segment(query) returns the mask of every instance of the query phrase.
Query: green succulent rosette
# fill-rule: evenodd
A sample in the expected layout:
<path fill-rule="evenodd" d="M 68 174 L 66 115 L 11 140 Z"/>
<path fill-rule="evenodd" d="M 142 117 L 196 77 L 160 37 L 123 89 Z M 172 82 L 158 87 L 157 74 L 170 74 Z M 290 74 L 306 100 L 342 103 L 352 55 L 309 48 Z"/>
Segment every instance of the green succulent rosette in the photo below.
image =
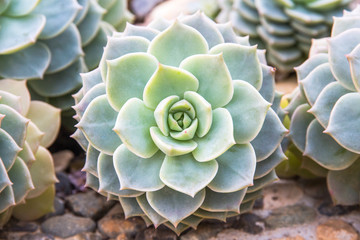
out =
<path fill-rule="evenodd" d="M 53 203 L 55 195 L 55 189 L 54 184 L 56 180 L 52 157 L 50 153 L 47 149 L 54 141 L 58 133 L 60 125 L 60 110 L 46 103 L 38 101 L 31 101 L 29 92 L 26 86 L 26 81 L 20 81 L 4 79 L 0 81 L 0 228 L 5 224 L 12 215 L 21 220 L 33 220 L 42 216 L 49 212 L 53 211 Z"/>
<path fill-rule="evenodd" d="M 129 27 L 109 39 L 98 69 L 83 75 L 83 87 L 75 96 L 77 104 L 74 108 L 77 114 L 75 118 L 79 120 L 78 129 L 73 136 L 87 152 L 85 170 L 87 174 L 87 185 L 111 199 L 119 199 L 123 207 L 126 217 L 140 216 L 149 224 L 159 225 L 164 224 L 179 234 L 190 227 L 194 228 L 204 219 L 219 219 L 224 221 L 229 217 L 250 210 L 256 198 L 260 197 L 262 187 L 277 179 L 274 167 L 285 158 L 280 143 L 286 131 L 276 113 L 278 103 L 274 102 L 274 70 L 266 65 L 264 52 L 249 44 L 246 38 L 237 37 L 229 24 L 216 24 L 202 13 L 183 17 L 171 23 L 164 20 L 156 20 L 147 27 Z"/>
<path fill-rule="evenodd" d="M 351 12 L 345 12 L 343 17 L 334 18 L 334 22 L 331 37 L 318 42 L 312 47 L 309 59 L 296 69 L 299 86 L 290 97 L 292 102 L 285 108 L 291 117 L 290 132 L 290 138 L 298 156 L 304 155 L 301 166 L 316 175 L 326 177 L 330 194 L 336 204 L 350 205 L 359 204 L 360 186 L 360 133 L 360 71 L 360 19 L 360 5 Z"/>
<path fill-rule="evenodd" d="M 115 30 L 112 24 L 117 27 L 123 26 L 125 19 L 129 19 L 125 16 L 126 0 L 60 0 L 4 0 L 0 7 L 0 78 L 5 78 L 21 80 L 28 79 L 28 85 L 34 99 L 45 101 L 63 110 L 69 110 L 73 104 L 72 96 L 81 86 L 82 82 L 79 73 L 86 72 L 97 67 L 102 55 L 103 48 L 107 41 L 107 37 Z"/>
<path fill-rule="evenodd" d="M 299 65 L 307 58 L 312 39 L 322 38 L 330 35 L 330 31 L 333 20 L 333 16 L 341 16 L 343 9 L 346 9 L 353 0 L 253 0 L 218 0 L 223 9 L 217 19 L 220 22 L 231 21 L 237 34 L 245 36 L 249 34 L 251 43 L 267 49 L 267 58 L 270 64 L 283 72 L 292 72 L 294 67 Z"/>

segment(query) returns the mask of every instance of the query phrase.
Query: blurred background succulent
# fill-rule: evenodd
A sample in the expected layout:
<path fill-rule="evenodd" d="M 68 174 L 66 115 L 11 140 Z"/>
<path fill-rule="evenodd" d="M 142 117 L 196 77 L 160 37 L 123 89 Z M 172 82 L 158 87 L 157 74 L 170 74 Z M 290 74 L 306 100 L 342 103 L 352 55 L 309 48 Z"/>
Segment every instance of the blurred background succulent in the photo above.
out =
<path fill-rule="evenodd" d="M 20 81 L 4 79 L 0 81 L 0 194 L 0 229 L 12 215 L 21 220 L 32 220 L 40 217 L 53 210 L 53 204 L 55 193 L 55 189 L 54 184 L 56 180 L 52 157 L 50 153 L 47 149 L 54 141 L 58 133 L 60 125 L 60 110 L 46 103 L 38 101 L 31 101 L 29 92 L 26 85 L 26 81 Z"/>
<path fill-rule="evenodd" d="M 293 67 L 300 65 L 307 57 L 311 44 L 311 39 L 326 37 L 330 35 L 330 31 L 333 20 L 332 16 L 341 16 L 343 9 L 347 9 L 353 0 L 251 0 L 219 0 L 219 4 L 223 9 L 217 18 L 218 22 L 225 22 L 230 20 L 233 25 L 236 32 L 243 36 L 249 35 L 251 44 L 259 44 L 259 48 L 267 48 L 267 58 L 270 64 L 285 73 L 293 71 Z"/>
<path fill-rule="evenodd" d="M 28 79 L 29 88 L 34 99 L 45 101 L 72 114 L 70 110 L 73 103 L 72 95 L 82 86 L 80 73 L 96 68 L 100 60 L 107 38 L 115 28 L 120 29 L 124 27 L 126 20 L 131 20 L 132 16 L 127 9 L 127 2 L 123 0 L 29 0 L 5 0 L 0 7 L 0 78 L 23 79 Z"/>
<path fill-rule="evenodd" d="M 309 59 L 296 69 L 299 86 L 290 97 L 291 101 L 286 108 L 291 119 L 290 130 L 290 139 L 295 147 L 293 152 L 296 157 L 302 160 L 301 167 L 306 169 L 315 175 L 326 177 L 330 194 L 335 204 L 352 205 L 360 203 L 360 122 L 360 10 L 360 5 L 351 12 L 345 12 L 343 17 L 335 17 L 331 37 L 318 41 L 313 45 Z M 301 159 L 301 155 L 306 156 Z"/>
<path fill-rule="evenodd" d="M 116 33 L 107 43 L 99 68 L 83 75 L 83 88 L 75 95 L 78 129 L 73 136 L 88 153 L 84 169 L 87 174 L 87 185 L 110 199 L 119 199 L 123 207 L 126 217 L 140 216 L 150 225 L 158 226 L 163 223 L 178 234 L 190 227 L 195 228 L 205 218 L 223 220 L 251 209 L 256 198 L 260 197 L 262 188 L 277 178 L 274 167 L 285 158 L 280 143 L 286 131 L 276 113 L 279 104 L 275 102 L 274 79 L 274 70 L 266 65 L 264 51 L 249 45 L 248 38 L 237 37 L 229 24 L 216 24 L 201 12 L 190 16 L 184 16 L 172 22 L 159 19 L 144 27 L 128 26 L 123 33 Z"/>

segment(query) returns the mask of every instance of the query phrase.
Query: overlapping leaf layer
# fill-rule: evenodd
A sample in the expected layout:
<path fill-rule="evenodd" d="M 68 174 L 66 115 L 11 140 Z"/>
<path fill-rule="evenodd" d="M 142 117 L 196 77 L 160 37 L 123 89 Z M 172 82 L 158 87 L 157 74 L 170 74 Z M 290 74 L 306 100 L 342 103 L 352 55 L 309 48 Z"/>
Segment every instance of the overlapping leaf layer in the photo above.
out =
<path fill-rule="evenodd" d="M 127 26 L 124 32 L 114 34 L 106 45 L 99 68 L 83 75 L 83 88 L 75 95 L 78 129 L 73 136 L 88 153 L 84 169 L 87 173 L 87 185 L 110 199 L 118 199 L 122 204 L 126 217 L 140 216 L 149 224 L 159 225 L 164 224 L 179 234 L 190 227 L 195 228 L 204 218 L 225 220 L 229 217 L 249 210 L 265 185 L 277 179 L 274 167 L 285 158 L 280 143 L 286 131 L 276 113 L 279 102 L 274 90 L 274 70 L 266 65 L 264 52 L 249 44 L 247 38 L 237 37 L 229 25 L 216 24 L 201 12 L 172 21 L 156 20 L 147 27 Z"/>
<path fill-rule="evenodd" d="M 56 138 L 60 125 L 60 110 L 40 101 L 31 101 L 29 92 L 28 92 L 25 81 L 20 81 L 4 79 L 0 81 L 0 229 L 12 215 L 17 218 L 23 220 L 32 220 L 40 217 L 53 210 L 53 204 L 55 193 L 55 189 L 54 184 L 56 180 L 52 157 L 50 153 L 46 148 L 50 146 Z"/>
<path fill-rule="evenodd" d="M 323 38 L 329 36 L 332 23 L 333 23 L 332 16 L 341 16 L 343 9 L 348 7 L 352 0 L 233 0 L 219 0 L 223 10 L 216 19 L 220 22 L 231 21 L 236 32 L 243 36 L 249 35 L 251 44 L 256 44 L 267 49 L 267 58 L 270 64 L 284 72 L 288 72 L 293 71 L 293 67 L 300 65 L 307 57 L 311 44 L 311 39 Z"/>
<path fill-rule="evenodd" d="M 126 0 L 5 0 L 0 7 L 0 78 L 19 79 L 29 79 L 28 84 L 31 94 L 34 99 L 45 101 L 63 110 L 70 110 L 73 103 L 72 95 L 81 87 L 81 78 L 78 73 L 86 72 L 97 67 L 101 57 L 103 49 L 107 41 L 107 36 L 111 35 L 114 28 L 123 28 L 127 19 L 133 19 L 126 7 Z"/>
<path fill-rule="evenodd" d="M 289 149 L 295 161 L 303 156 L 301 166 L 313 174 L 327 178 L 329 191 L 336 204 L 351 205 L 360 203 L 360 111 L 360 23 L 360 5 L 351 12 L 345 12 L 343 17 L 334 18 L 334 22 L 331 37 L 314 42 L 311 50 L 309 59 L 296 69 L 299 86 L 290 96 L 291 101 L 286 108 L 291 118 L 290 131 L 290 136 L 293 146 Z"/>

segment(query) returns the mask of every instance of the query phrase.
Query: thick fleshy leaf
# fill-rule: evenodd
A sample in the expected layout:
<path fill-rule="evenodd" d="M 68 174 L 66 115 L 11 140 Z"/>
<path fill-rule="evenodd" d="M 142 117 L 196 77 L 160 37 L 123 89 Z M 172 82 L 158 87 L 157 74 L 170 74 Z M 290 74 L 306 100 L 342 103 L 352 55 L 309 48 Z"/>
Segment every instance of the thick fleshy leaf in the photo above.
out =
<path fill-rule="evenodd" d="M 41 1 L 34 10 L 33 13 L 44 15 L 46 18 L 46 23 L 44 28 L 40 35 L 40 39 L 48 39 L 56 36 L 65 30 L 72 22 L 75 18 L 77 13 L 81 7 L 76 1 L 70 0 L 64 0 L 60 1 L 56 0 L 48 0 L 44 1 Z"/>
<path fill-rule="evenodd" d="M 40 146 L 37 151 L 35 155 L 36 160 L 32 165 L 30 169 L 31 176 L 35 189 L 28 194 L 27 199 L 29 199 L 40 196 L 43 193 L 53 184 L 58 181 L 55 174 L 53 159 L 51 153 L 44 147 Z"/>
<path fill-rule="evenodd" d="M 113 37 L 109 38 L 100 62 L 99 67 L 101 71 L 101 75 L 104 82 L 106 80 L 107 72 L 107 60 L 112 60 L 120 57 L 124 55 L 129 53 L 142 52 L 146 52 L 150 43 L 146 38 L 134 36 L 133 37 L 119 38 Z"/>
<path fill-rule="evenodd" d="M 241 145 L 237 144 L 231 148 L 223 154 L 216 159 L 219 165 L 218 171 L 214 179 L 208 186 L 212 191 L 223 193 L 228 193 L 238 191 L 252 185 L 255 171 L 256 161 L 256 157 L 255 152 L 251 144 L 245 144 Z"/>
<path fill-rule="evenodd" d="M 164 185 L 161 181 L 159 175 L 161 166 L 164 160 L 165 156 L 160 150 L 156 154 L 149 158 L 143 158 L 139 157 L 128 150 L 124 144 L 117 148 L 117 149 L 114 153 L 114 164 L 116 172 L 121 183 L 121 190 L 130 189 L 141 191 L 156 191 L 162 188 Z"/>
<path fill-rule="evenodd" d="M 83 55 L 83 52 L 81 46 L 81 42 L 79 32 L 74 24 L 70 24 L 68 28 L 59 35 L 53 38 L 42 41 L 49 49 L 51 53 L 51 59 L 50 64 L 46 71 L 47 74 L 54 73 L 64 69 L 69 66 L 76 61 L 79 57 Z"/>
<path fill-rule="evenodd" d="M 100 72 L 100 69 L 98 68 L 94 70 L 89 72 L 83 73 L 80 74 L 83 81 L 83 86 L 84 96 L 88 92 L 95 86 L 100 83 L 103 83 Z"/>
<path fill-rule="evenodd" d="M 100 61 L 104 50 L 104 46 L 106 45 L 108 37 L 110 36 L 113 31 L 115 31 L 113 27 L 110 25 L 104 22 L 100 23 L 100 28 L 95 37 L 89 44 L 82 48 L 85 54 L 84 58 L 87 66 L 89 70 L 92 70 L 98 67 Z"/>
<path fill-rule="evenodd" d="M 330 68 L 330 64 L 328 63 L 324 63 L 317 67 L 304 79 L 300 82 L 302 84 L 305 95 L 310 105 L 313 105 L 323 88 L 330 83 L 336 81 L 336 79 L 334 78 Z"/>
<path fill-rule="evenodd" d="M 279 179 L 276 174 L 275 170 L 273 169 L 272 171 L 261 178 L 257 179 L 254 180 L 254 182 L 253 186 L 248 187 L 247 193 L 251 193 L 259 190 L 263 188 L 267 185 Z M 240 206 L 240 210 L 241 212 L 241 208 Z"/>
<path fill-rule="evenodd" d="M 128 218 L 136 216 L 141 216 L 145 215 L 138 203 L 137 198 L 125 197 L 120 197 L 118 198 L 124 211 L 125 217 L 126 218 Z M 144 196 L 146 195 L 144 194 L 138 197 Z"/>
<path fill-rule="evenodd" d="M 33 45 L 15 53 L 7 55 L 0 55 L 0 63 L 1 61 L 0 70 L 0 76 L 5 77 L 3 78 L 20 79 L 43 78 L 45 71 L 49 65 L 51 56 L 48 48 L 43 44 L 38 42 Z"/>
<path fill-rule="evenodd" d="M 195 139 L 198 145 L 196 149 L 192 153 L 197 161 L 202 162 L 210 161 L 216 158 L 225 152 L 231 147 L 235 144 L 234 136 L 234 132 L 233 121 L 231 117 L 230 113 L 227 109 L 223 108 L 218 108 L 213 111 L 213 119 L 211 127 L 208 133 L 204 137 Z"/>
<path fill-rule="evenodd" d="M 102 194 L 109 194 L 107 193 L 113 194 L 120 197 L 135 197 L 139 196 L 143 194 L 143 192 L 141 192 L 133 190 L 121 190 L 121 186 L 122 187 L 115 169 L 114 163 L 113 156 L 107 155 L 103 153 L 100 153 L 98 160 L 98 166 L 97 166 L 99 178 L 99 187 L 98 191 Z"/>
<path fill-rule="evenodd" d="M 335 104 L 339 99 L 339 98 L 348 93 L 350 93 L 350 91 L 342 86 L 340 83 L 336 82 L 332 82 L 326 86 L 325 87 L 321 92 L 318 97 L 315 103 L 309 111 L 310 112 L 315 115 L 316 118 L 325 129 L 328 125 L 329 120 L 331 112 L 332 111 Z M 347 118 L 347 120 L 349 119 L 353 119 L 351 118 Z"/>
<path fill-rule="evenodd" d="M 89 9 L 91 0 L 80 0 L 76 1 L 78 2 L 81 7 L 81 8 L 78 12 L 74 20 L 73 19 L 73 23 L 77 25 L 78 24 L 85 18 L 86 14 Z M 101 5 L 100 2 L 99 4 Z"/>
<path fill-rule="evenodd" d="M 262 177 L 269 173 L 272 170 L 282 161 L 287 159 L 286 155 L 284 154 L 280 145 L 269 157 L 262 161 L 257 163 L 256 165 L 256 169 L 254 177 L 254 179 L 257 179 Z"/>
<path fill-rule="evenodd" d="M 316 55 L 311 57 L 307 60 L 301 65 L 297 67 L 294 68 L 296 72 L 298 81 L 302 81 L 304 79 L 318 66 L 324 63 L 327 63 L 328 61 L 328 54 L 322 53 Z"/>
<path fill-rule="evenodd" d="M 100 152 L 90 145 L 89 145 L 87 149 L 86 150 L 86 161 L 84 166 L 82 170 L 90 173 L 94 175 L 94 176 L 98 176 L 98 172 L 97 167 L 98 159 Z"/>
<path fill-rule="evenodd" d="M 206 196 L 201 208 L 207 211 L 214 212 L 232 211 L 237 212 L 239 213 L 240 209 L 240 204 L 242 201 L 245 195 L 247 189 L 245 188 L 239 191 L 228 193 L 221 193 L 215 192 L 211 190 L 208 188 L 206 188 Z"/>
<path fill-rule="evenodd" d="M 45 134 L 41 140 L 41 145 L 46 148 L 50 146 L 54 142 L 57 137 L 58 133 L 60 129 L 60 113 L 61 113 L 60 109 L 55 108 L 47 103 L 39 101 L 31 101 L 29 110 L 26 116 L 28 118 L 38 126 L 38 128 Z"/>
<path fill-rule="evenodd" d="M 8 16 L 12 16 L 16 17 L 23 16 L 30 13 L 36 6 L 39 2 L 39 0 L 14 0 L 10 1 L 9 7 L 8 5 L 4 14 L 4 15 Z M 6 6 L 6 3 L 2 3 L 5 4 Z"/>
<path fill-rule="evenodd" d="M 106 84 L 107 93 L 109 97 L 109 101 L 115 110 L 119 111 L 128 99 L 135 97 L 141 99 L 142 99 L 144 88 L 147 83 L 157 68 L 158 64 L 157 60 L 149 54 L 145 53 L 131 53 L 116 59 L 107 61 L 108 68 L 108 72 L 106 80 L 107 86 Z M 133 82 L 136 81 L 136 84 Z"/>
<path fill-rule="evenodd" d="M 289 18 L 284 12 L 280 5 L 277 4 L 276 1 L 262 0 L 255 0 L 256 2 L 256 6 L 258 10 L 260 15 L 265 17 L 276 22 L 288 22 Z"/>
<path fill-rule="evenodd" d="M 221 33 L 220 32 L 217 28 L 213 21 L 202 12 L 198 12 L 194 14 L 189 16 L 185 16 L 185 17 L 181 19 L 181 22 L 189 26 L 194 28 L 199 31 L 206 40 L 208 44 L 209 48 L 211 48 L 216 45 L 219 44 L 224 43 L 224 40 Z"/>
<path fill-rule="evenodd" d="M 121 37 L 130 36 L 138 36 L 143 37 L 149 40 L 150 41 L 152 41 L 154 37 L 159 34 L 159 31 L 155 30 L 156 29 L 149 28 L 145 26 L 137 26 L 133 25 L 128 22 L 127 21 L 126 27 L 122 33 L 121 32 Z M 116 36 L 115 34 L 114 36 Z"/>
<path fill-rule="evenodd" d="M 198 79 L 199 83 L 199 88 L 197 92 L 210 103 L 213 109 L 225 106 L 231 99 L 233 94 L 233 90 L 232 79 L 229 71 L 226 65 L 222 54 L 216 55 L 200 55 L 190 56 L 180 63 L 180 68 L 184 69 L 190 72 Z"/>
<path fill-rule="evenodd" d="M 177 156 L 192 152 L 193 150 L 197 148 L 198 144 L 192 140 L 184 141 L 176 140 L 169 136 L 164 136 L 161 131 L 158 127 L 151 127 L 150 130 L 151 137 L 154 142 L 159 149 L 164 153 L 169 156 Z"/>
<path fill-rule="evenodd" d="M 33 152 L 37 152 L 38 148 L 40 145 L 41 140 L 44 134 L 44 133 L 40 131 L 38 127 L 31 121 L 30 121 L 27 128 L 26 132 L 26 136 L 25 140 L 26 140 L 30 147 Z"/>
<path fill-rule="evenodd" d="M 172 66 L 178 67 L 183 60 L 188 57 L 197 54 L 204 54 L 208 52 L 208 45 L 205 39 L 198 31 L 193 28 L 188 26 L 181 23 L 176 19 L 175 22 L 168 28 L 164 31 L 159 34 L 154 38 L 149 47 L 148 52 L 153 55 L 158 59 L 160 63 Z M 189 38 L 192 41 L 188 41 Z"/>
<path fill-rule="evenodd" d="M 105 85 L 103 82 L 100 83 L 92 87 L 81 99 L 73 108 L 76 111 L 77 117 L 82 117 L 85 111 L 89 105 L 96 97 L 106 94 Z"/>
<path fill-rule="evenodd" d="M 142 195 L 136 198 L 136 200 L 138 203 L 143 212 L 150 218 L 156 229 L 159 225 L 167 221 L 166 219 L 161 216 L 152 208 L 148 202 L 145 194 Z"/>
<path fill-rule="evenodd" d="M 179 223 L 175 228 L 174 225 L 169 222 L 165 222 L 164 225 L 166 226 L 177 234 L 177 236 L 180 236 L 180 234 L 189 228 L 191 227 L 185 224 L 181 223 Z"/>
<path fill-rule="evenodd" d="M 204 219 L 214 219 L 219 220 L 223 222 L 226 222 L 226 218 L 227 216 L 226 212 L 219 212 L 207 211 L 200 208 L 193 214 L 196 216 L 200 217 Z"/>
<path fill-rule="evenodd" d="M 247 143 L 251 141 L 257 136 L 261 129 L 265 119 L 267 110 L 270 108 L 270 103 L 264 100 L 258 91 L 252 86 L 248 83 L 240 80 L 235 80 L 237 81 L 233 81 L 234 87 L 234 95 L 232 99 L 229 104 L 224 107 L 231 113 L 234 125 L 234 136 L 236 143 L 240 144 Z"/>
<path fill-rule="evenodd" d="M 86 67 L 84 62 L 82 58 L 80 58 L 72 64 L 67 68 L 59 72 L 52 74 L 46 74 L 43 79 L 37 80 L 32 80 L 28 82 L 32 89 L 42 96 L 47 97 L 58 97 L 73 92 L 81 86 L 81 78 L 79 73 L 83 73 Z"/>
<path fill-rule="evenodd" d="M 263 126 L 259 133 L 256 137 L 251 143 L 254 148 L 256 155 L 257 161 L 263 160 L 270 156 L 279 145 L 285 135 L 288 131 L 283 125 L 281 121 L 274 110 L 270 108 L 270 109 L 267 113 Z"/>
<path fill-rule="evenodd" d="M 167 219 L 176 226 L 185 218 L 189 216 L 193 213 L 200 207 L 203 202 L 205 198 L 205 190 L 203 190 L 198 193 L 193 197 L 191 197 L 185 194 L 178 192 L 167 187 L 165 187 L 160 190 L 153 192 L 147 192 L 146 195 L 148 201 L 150 205 L 158 214 Z"/>
<path fill-rule="evenodd" d="M 0 82 L 0 90 L 6 91 L 20 97 L 21 109 L 20 113 L 23 115 L 26 115 L 28 111 L 30 104 L 30 95 L 28 89 L 26 85 L 26 81 L 18 81 L 7 79 L 2 79 Z"/>
<path fill-rule="evenodd" d="M 23 146 L 25 140 L 27 124 L 28 124 L 29 120 L 24 117 L 12 108 L 6 105 L 2 104 L 0 104 L 0 110 L 1 114 L 5 115 L 1 122 L 1 128 L 7 132 L 14 140 L 18 146 Z"/>
<path fill-rule="evenodd" d="M 262 64 L 263 82 L 259 92 L 263 97 L 264 99 L 270 103 L 271 103 L 274 101 L 275 95 L 275 68 L 267 66 L 268 65 Z"/>
<path fill-rule="evenodd" d="M 356 162 L 346 169 L 339 171 L 331 171 L 328 173 L 327 180 L 329 191 L 335 204 L 350 205 L 355 205 L 359 204 L 360 196 L 360 180 L 359 176 L 360 168 L 360 158 Z"/>
<path fill-rule="evenodd" d="M 144 104 L 150 108 L 155 109 L 160 102 L 165 98 L 172 95 L 176 95 L 182 97 L 186 91 L 198 91 L 199 83 L 195 76 L 185 70 L 165 65 L 159 64 L 157 69 L 150 79 L 147 83 L 144 90 L 143 95 Z"/>
<path fill-rule="evenodd" d="M 206 187 L 212 180 L 215 176 L 217 172 L 218 168 L 218 163 L 214 160 L 203 163 L 198 162 L 190 153 L 185 155 L 177 156 L 173 157 L 169 156 L 166 156 L 164 162 L 161 167 L 160 173 L 160 177 L 162 181 L 169 187 L 175 190 L 183 193 L 193 197 L 200 191 Z"/>
<path fill-rule="evenodd" d="M 356 89 L 352 80 L 348 61 L 346 55 L 350 53 L 360 42 L 360 29 L 356 29 L 352 29 L 345 32 L 335 37 L 330 38 L 328 42 L 329 48 L 329 62 L 331 66 L 332 71 L 336 79 L 346 88 L 352 91 Z M 346 44 L 342 43 L 346 42 Z"/>
<path fill-rule="evenodd" d="M 190 226 L 194 229 L 195 229 L 196 231 L 197 227 L 203 219 L 194 215 L 192 215 L 186 218 L 182 221 L 183 223 Z"/>
<path fill-rule="evenodd" d="M 108 154 L 112 154 L 121 143 L 121 141 L 117 134 L 113 131 L 118 113 L 114 111 L 108 102 L 106 96 L 104 95 L 96 98 L 91 102 L 89 106 L 85 112 L 83 117 L 77 126 L 77 127 L 83 131 L 86 137 L 91 144 L 98 150 Z"/>
<path fill-rule="evenodd" d="M 10 207 L 14 205 L 15 205 L 15 200 L 13 191 L 11 187 L 12 186 L 7 186 L 0 194 L 0 212 L 4 212 L 6 210 Z"/>
<path fill-rule="evenodd" d="M 43 192 L 40 196 L 30 199 L 26 199 L 26 200 L 25 204 L 21 204 L 16 206 L 13 210 L 13 216 L 18 219 L 24 221 L 32 221 L 38 219 L 46 214 L 54 211 L 54 207 L 53 207 L 55 196 L 55 187 L 56 186 L 52 185 L 50 187 Z"/>
<path fill-rule="evenodd" d="M 45 25 L 45 17 L 40 15 L 29 15 L 17 18 L 13 18 L 1 16 L 0 21 L 0 27 L 1 25 L 0 34 L 1 35 L 0 42 L 0 54 L 9 54 L 18 51 L 35 43 L 37 38 Z"/>
<path fill-rule="evenodd" d="M 99 31 L 100 23 L 102 17 L 105 12 L 105 8 L 104 10 L 96 1 L 90 1 L 90 4 L 89 9 L 84 19 L 79 23 L 78 28 L 81 36 L 81 40 L 82 46 L 86 46 L 87 45 L 95 38 L 98 31 Z"/>
<path fill-rule="evenodd" d="M 21 107 L 20 99 L 21 97 L 2 90 L 0 90 L 0 104 L 6 105 L 14 110 L 19 113 L 21 113 Z M 0 127 L 1 125 L 1 121 L 4 119 L 5 115 L 6 114 L 0 114 Z"/>
<path fill-rule="evenodd" d="M 198 126 L 198 119 L 195 118 L 191 123 L 192 124 L 180 132 L 171 131 L 170 133 L 171 137 L 177 140 L 179 140 L 184 141 L 193 139 L 193 138 L 195 134 Z M 191 118 L 187 117 L 189 118 L 184 118 L 185 120 Z M 185 114 L 184 114 L 184 116 L 189 116 Z M 186 127 L 187 124 L 183 126 L 184 127 Z M 189 121 L 191 121 L 190 119 Z"/>
<path fill-rule="evenodd" d="M 324 133 L 323 134 L 324 129 L 316 119 L 311 122 L 307 131 L 306 141 L 306 145 L 304 155 L 309 157 L 322 166 L 330 170 L 342 170 L 350 166 L 358 157 L 358 155 L 352 152 L 348 151 L 341 146 L 330 136 Z"/>
<path fill-rule="evenodd" d="M 142 158 L 148 158 L 153 156 L 158 150 L 150 135 L 150 127 L 156 126 L 156 122 L 154 118 L 154 112 L 150 109 L 145 106 L 144 102 L 137 98 L 130 98 L 121 109 L 117 117 L 114 129 L 113 129 L 118 135 L 122 141 L 130 151 Z"/>
<path fill-rule="evenodd" d="M 262 80 L 263 78 L 261 65 L 257 54 L 257 50 L 256 46 L 249 47 L 231 43 L 223 43 L 225 44 L 220 44 L 212 48 L 209 53 L 213 54 L 217 54 L 222 53 L 226 64 L 230 72 L 231 76 L 233 80 L 243 80 L 249 83 L 259 90 L 262 85 Z"/>
<path fill-rule="evenodd" d="M 301 151 L 303 152 L 305 150 L 306 140 L 306 135 L 308 127 L 311 122 L 314 118 L 314 116 L 307 111 L 310 109 L 310 106 L 307 104 L 303 104 L 296 108 L 296 109 L 293 114 L 291 120 L 289 136 L 293 142 L 296 147 Z"/>
<path fill-rule="evenodd" d="M 34 189 L 34 187 L 29 170 L 27 166 L 24 162 L 23 160 L 18 157 L 17 157 L 13 165 L 9 171 L 8 174 L 10 179 L 12 183 L 11 187 L 12 187 L 16 204 L 17 204 L 24 200 L 30 190 Z"/>
<path fill-rule="evenodd" d="M 172 105 L 169 110 L 170 113 L 175 114 L 180 112 L 181 114 L 183 111 L 184 115 L 184 126 L 185 124 L 185 118 L 192 119 L 194 119 L 196 114 L 195 111 L 194 107 L 187 101 L 183 99 L 184 100 L 181 100 Z M 185 125 L 184 127 L 186 127 Z"/>
<path fill-rule="evenodd" d="M 181 99 L 177 96 L 169 96 L 161 101 L 156 108 L 154 112 L 154 117 L 157 124 L 157 125 L 163 134 L 163 135 L 168 136 L 169 134 L 169 129 L 168 118 L 171 117 L 167 115 L 169 115 L 169 108 L 176 102 L 180 100 Z"/>
<path fill-rule="evenodd" d="M 202 96 L 195 92 L 190 91 L 186 91 L 184 95 L 184 99 L 185 99 L 192 104 L 194 108 L 196 113 L 196 117 L 199 121 L 198 126 L 196 132 L 197 136 L 201 138 L 202 137 L 206 135 L 210 129 L 212 124 L 212 113 L 211 104 L 206 101 Z"/>
<path fill-rule="evenodd" d="M 356 140 L 360 138 L 360 111 L 359 107 L 360 101 L 360 93 L 350 93 L 343 96 L 338 100 L 333 109 L 331 113 L 328 126 L 325 132 L 329 134 L 343 147 L 354 153 L 360 154 L 360 142 Z"/>
<path fill-rule="evenodd" d="M 358 92 L 360 92 L 360 51 L 360 43 L 348 56 L 347 54 L 347 58 L 349 62 L 350 67 L 350 71 L 353 83 Z"/>
<path fill-rule="evenodd" d="M 9 178 L 8 174 L 7 173 L 7 169 L 6 169 L 4 164 L 2 160 L 0 162 L 0 192 L 6 187 L 11 185 L 12 183 Z M 1 140 L 3 140 L 2 138 Z"/>

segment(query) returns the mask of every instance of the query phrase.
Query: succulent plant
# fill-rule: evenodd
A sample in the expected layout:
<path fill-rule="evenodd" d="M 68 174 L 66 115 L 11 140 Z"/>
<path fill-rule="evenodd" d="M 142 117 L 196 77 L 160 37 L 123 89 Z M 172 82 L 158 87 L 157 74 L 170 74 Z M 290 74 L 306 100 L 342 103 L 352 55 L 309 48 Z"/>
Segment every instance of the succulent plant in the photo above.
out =
<path fill-rule="evenodd" d="M 288 72 L 293 71 L 293 67 L 300 65 L 307 57 L 311 43 L 311 39 L 316 38 L 320 38 L 329 36 L 332 23 L 332 16 L 341 16 L 343 9 L 348 7 L 353 0 L 331 0 L 327 1 L 321 0 L 233 0 L 232 10 L 229 10 L 229 0 L 227 0 L 223 12 L 219 15 L 218 20 L 222 22 L 230 20 L 234 26 L 235 31 L 241 35 L 249 35 L 251 43 L 256 44 L 267 49 L 267 58 L 270 64 L 284 72 Z"/>
<path fill-rule="evenodd" d="M 60 110 L 44 102 L 30 100 L 30 95 L 26 86 L 26 81 L 19 81 L 6 79 L 0 81 L 0 229 L 12 215 L 21 220 L 32 220 L 40 217 L 53 210 L 53 202 L 55 194 L 54 184 L 56 180 L 52 157 L 50 153 L 46 148 L 50 146 L 56 138 L 60 124 Z"/>
<path fill-rule="evenodd" d="M 114 29 L 107 21 L 119 27 L 124 26 L 126 0 L 113 0 L 109 1 L 103 0 L 16 0 L 7 0 L 0 6 L 0 78 L 23 79 L 29 79 L 28 84 L 34 99 L 45 101 L 64 110 L 70 109 L 73 104 L 72 94 L 76 92 L 81 86 L 80 73 L 96 68 L 102 55 L 103 47 L 106 43 L 107 39 Z"/>
<path fill-rule="evenodd" d="M 296 69 L 299 86 L 291 96 L 291 100 L 286 109 L 291 117 L 290 132 L 290 138 L 297 151 L 305 156 L 302 160 L 301 166 L 316 175 L 326 177 L 330 194 L 335 204 L 351 205 L 360 203 L 360 146 L 359 142 L 360 136 L 360 76 L 359 72 L 360 66 L 360 5 L 351 12 L 345 12 L 343 17 L 335 17 L 331 37 L 316 42 L 312 47 L 309 59 Z"/>
<path fill-rule="evenodd" d="M 249 44 L 246 38 L 237 37 L 229 24 L 216 24 L 202 13 L 182 17 L 171 23 L 164 20 L 156 20 L 146 27 L 126 28 L 124 32 L 109 38 L 99 68 L 83 75 L 83 88 L 75 95 L 78 129 L 73 136 L 87 152 L 85 170 L 87 174 L 87 185 L 111 199 L 119 199 L 124 209 L 126 217 L 141 216 L 149 224 L 159 225 L 163 223 L 178 234 L 190 227 L 194 228 L 205 218 L 225 220 L 229 217 L 249 210 L 265 185 L 277 179 L 274 167 L 285 158 L 279 145 L 286 131 L 276 113 L 278 104 L 274 102 L 274 70 L 266 65 L 264 52 Z"/>

